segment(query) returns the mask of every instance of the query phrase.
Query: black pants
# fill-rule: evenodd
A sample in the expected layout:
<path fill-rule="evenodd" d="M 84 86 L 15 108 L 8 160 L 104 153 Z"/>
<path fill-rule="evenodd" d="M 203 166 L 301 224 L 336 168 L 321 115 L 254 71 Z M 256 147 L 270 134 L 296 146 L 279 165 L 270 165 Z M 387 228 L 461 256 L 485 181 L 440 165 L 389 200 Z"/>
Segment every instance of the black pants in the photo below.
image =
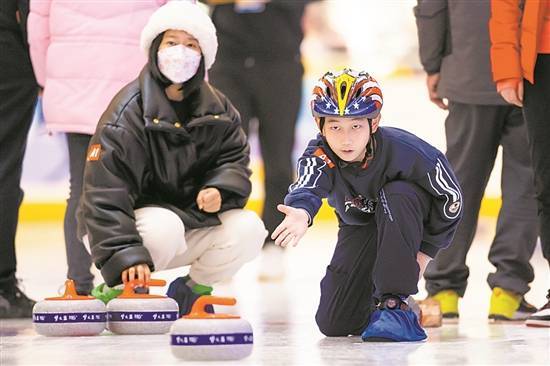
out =
<path fill-rule="evenodd" d="M 540 220 L 540 233 L 543 255 L 550 262 L 550 54 L 539 54 L 536 63 L 534 77 L 535 85 L 524 80 L 524 91 L 523 112 L 527 127 L 528 133 L 530 153 L 532 158 L 535 176 L 535 182 Z"/>
<path fill-rule="evenodd" d="M 270 235 L 280 222 L 284 219 L 284 215 L 276 209 L 277 204 L 282 203 L 293 178 L 292 153 L 295 136 L 295 128 L 301 100 L 303 68 L 300 62 L 292 60 L 285 62 L 270 62 L 255 60 L 250 58 L 240 62 L 233 60 L 218 60 L 210 72 L 210 80 L 213 85 L 225 94 L 240 112 L 244 130 L 248 134 L 250 120 L 256 117 L 259 121 L 259 138 L 264 165 L 265 179 L 265 197 L 262 218 Z"/>
<path fill-rule="evenodd" d="M 327 336 L 359 335 L 364 329 L 374 308 L 375 300 L 386 294 L 410 295 L 416 293 L 419 276 L 419 268 L 416 258 L 423 235 L 425 219 L 428 217 L 431 200 L 427 192 L 413 184 L 401 181 L 395 181 L 385 185 L 380 193 L 381 197 L 374 216 L 364 226 L 340 225 L 337 244 L 331 261 L 321 282 L 321 296 L 316 318 L 320 331 Z"/>
<path fill-rule="evenodd" d="M 38 91 L 27 50 L 19 35 L 10 31 L 0 29 L 0 286 L 15 281 L 16 262 L 15 245 L 15 237 L 18 220 L 19 208 L 23 198 L 23 192 L 20 186 L 23 159 L 25 151 L 28 132 L 31 124 Z"/>
<path fill-rule="evenodd" d="M 529 262 L 534 250 L 538 234 L 538 224 L 535 191 L 531 161 L 527 148 L 527 131 L 520 107 L 506 106 L 475 105 L 450 102 L 448 116 L 445 122 L 447 145 L 446 155 L 453 168 L 463 190 L 463 215 L 450 247 L 439 252 L 434 261 L 430 263 L 425 273 L 427 291 L 431 295 L 443 290 L 455 290 L 461 297 L 465 294 L 469 273 L 466 258 L 476 232 L 480 206 L 496 157 L 499 146 L 502 146 L 503 157 L 501 187 L 502 191 L 502 206 L 498 215 L 496 232 L 489 250 L 489 260 L 496 268 L 495 273 L 490 273 L 487 279 L 490 288 L 499 287 L 524 295 L 529 289 L 529 285 L 534 277 L 533 269 Z"/>
<path fill-rule="evenodd" d="M 86 159 L 87 150 L 91 135 L 70 133 L 67 136 L 70 166 L 70 193 L 67 204 L 64 220 L 64 229 L 66 252 L 68 268 L 67 277 L 75 281 L 78 293 L 89 293 L 93 287 L 93 276 L 90 269 L 92 263 L 90 255 L 77 235 L 77 226 L 76 213 L 82 192 L 84 171 Z"/>

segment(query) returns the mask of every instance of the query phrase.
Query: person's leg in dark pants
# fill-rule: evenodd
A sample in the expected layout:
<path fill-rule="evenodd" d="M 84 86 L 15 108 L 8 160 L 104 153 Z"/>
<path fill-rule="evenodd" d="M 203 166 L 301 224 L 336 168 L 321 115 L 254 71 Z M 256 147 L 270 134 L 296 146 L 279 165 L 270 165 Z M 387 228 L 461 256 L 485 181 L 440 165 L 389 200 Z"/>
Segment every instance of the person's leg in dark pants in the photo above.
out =
<path fill-rule="evenodd" d="M 474 237 L 477 226 L 479 211 L 483 195 L 493 167 L 501 137 L 501 132 L 505 117 L 503 111 L 505 107 L 493 106 L 481 106 L 449 102 L 449 113 L 445 123 L 447 146 L 446 156 L 450 163 L 456 175 L 463 190 L 463 216 L 450 247 L 439 252 L 436 257 L 428 266 L 425 272 L 426 288 L 430 297 L 443 290 L 453 290 L 460 296 L 464 296 L 470 269 L 466 265 L 466 257 Z"/>
<path fill-rule="evenodd" d="M 266 238 L 259 277 L 263 281 L 279 281 L 284 275 L 284 261 L 282 248 L 274 245 L 270 235 L 285 216 L 276 209 L 277 204 L 282 203 L 293 178 L 293 165 L 291 161 L 295 132 L 295 127 L 300 105 L 303 68 L 299 61 L 278 62 L 274 63 L 247 58 L 246 60 L 218 60 L 209 73 L 212 84 L 226 94 L 241 114 L 243 126 L 248 135 L 248 125 L 251 118 L 257 117 L 259 121 L 258 133 L 264 169 L 264 199 L 262 213 L 262 219 L 269 233 Z"/>
<path fill-rule="evenodd" d="M 15 34 L 10 31 L 0 29 L 0 83 L 0 298 L 8 301 L 0 301 L 0 318 L 25 317 L 30 317 L 34 302 L 28 299 L 17 287 L 17 282 L 15 277 L 16 267 L 15 237 L 18 220 L 19 208 L 23 198 L 23 192 L 20 187 L 23 159 L 26 147 L 27 136 L 32 120 L 38 90 L 28 55 L 23 40 Z"/>
<path fill-rule="evenodd" d="M 418 317 L 405 301 L 408 296 L 416 293 L 420 270 L 417 260 L 424 232 L 424 223 L 428 217 L 432 201 L 430 195 L 425 191 L 412 183 L 401 181 L 394 181 L 386 184 L 379 193 L 379 202 L 375 214 L 377 226 L 377 253 L 373 276 L 375 287 L 375 297 L 380 300 L 378 308 L 371 316 L 370 322 L 362 334 L 362 339 L 369 342 L 390 341 L 421 341 L 427 338 L 425 331 L 421 327 Z"/>
<path fill-rule="evenodd" d="M 550 91 L 550 55 L 546 55 L 539 54 L 537 60 L 535 71 L 535 85 L 524 80 L 524 91 L 523 112 L 527 127 L 528 133 L 530 151 L 534 169 L 535 183 L 538 205 L 538 210 L 540 218 L 540 232 L 542 248 L 544 257 L 550 262 L 550 142 L 550 105 L 549 101 Z"/>
<path fill-rule="evenodd" d="M 15 246 L 15 236 L 18 220 L 19 207 L 23 198 L 23 192 L 20 187 L 23 160 L 26 147 L 26 141 L 28 132 L 32 119 L 37 92 L 37 87 L 31 83 L 25 83 L 17 80 L 6 82 L 0 80 L 0 219 L 0 282 L 14 280 L 16 267 Z"/>
<path fill-rule="evenodd" d="M 533 269 L 529 262 L 535 248 L 538 234 L 538 223 L 533 172 L 530 156 L 526 145 L 528 140 L 525 124 L 520 107 L 505 107 L 507 112 L 505 123 L 502 129 L 501 143 L 503 150 L 503 161 L 501 182 L 502 194 L 502 205 L 498 218 L 495 237 L 489 251 L 489 259 L 496 269 L 494 273 L 489 274 L 487 280 L 491 289 L 498 287 L 512 292 L 517 295 L 523 295 L 529 291 L 529 284 L 534 278 Z"/>
<path fill-rule="evenodd" d="M 225 62 L 218 60 L 209 74 L 211 83 L 226 95 L 239 111 L 246 131 L 248 131 L 248 123 L 251 118 L 258 117 L 259 121 L 259 136 L 265 175 L 265 197 L 262 218 L 269 232 L 268 238 L 277 225 L 282 221 L 285 216 L 277 211 L 276 206 L 283 201 L 293 178 L 292 151 L 295 134 L 295 128 L 301 102 L 303 67 L 299 61 L 293 61 L 273 63 L 258 60 L 245 62 L 238 65 L 237 61 Z"/>
<path fill-rule="evenodd" d="M 79 294 L 89 294 L 93 287 L 93 276 L 90 269 L 92 263 L 90 255 L 85 248 L 82 242 L 77 236 L 76 212 L 82 191 L 83 178 L 87 149 L 91 136 L 84 134 L 68 133 L 67 136 L 70 165 L 70 194 L 67 202 L 67 206 L 64 219 L 64 229 L 66 252 L 68 267 L 67 277 L 74 280 L 76 284 L 76 289 Z"/>
<path fill-rule="evenodd" d="M 376 255 L 376 241 L 377 237 L 375 221 L 373 217 L 365 226 L 340 225 L 338 236 L 338 241 L 331 261 L 321 282 L 321 290 L 320 303 L 315 318 L 321 332 L 327 336 L 336 336 L 359 335 L 367 325 L 371 313 L 374 309 L 372 275 L 372 271 Z"/>
<path fill-rule="evenodd" d="M 283 202 L 289 186 L 293 180 L 292 152 L 294 144 L 296 123 L 301 102 L 303 69 L 301 63 L 289 61 L 273 63 L 259 62 L 254 71 L 254 81 L 255 99 L 254 103 L 258 112 L 259 126 L 259 135 L 265 174 L 265 198 L 262 217 L 270 236 L 280 222 L 284 219 L 284 215 L 277 210 L 277 205 Z"/>
<path fill-rule="evenodd" d="M 241 121 L 244 131 L 248 136 L 249 130 L 249 123 L 251 118 L 255 117 L 252 102 L 250 78 L 246 75 L 248 71 L 244 65 L 244 60 L 242 63 L 232 60 L 218 59 L 211 69 L 208 74 L 210 83 L 224 94 L 236 108 L 240 112 Z"/>
<path fill-rule="evenodd" d="M 429 194 L 419 187 L 411 183 L 402 181 L 394 181 L 385 185 L 380 192 L 380 199 L 375 213 L 378 230 L 378 242 L 377 255 L 373 275 L 377 298 L 390 294 L 407 296 L 418 293 L 417 285 L 419 280 L 419 267 L 416 259 L 422 240 L 424 229 L 424 222 L 428 217 L 431 201 Z"/>
<path fill-rule="evenodd" d="M 523 111 L 528 133 L 531 157 L 533 162 L 539 214 L 540 218 L 540 235 L 543 254 L 550 264 L 550 150 L 550 103 L 548 102 L 550 93 L 550 54 L 538 54 L 534 75 L 535 85 L 531 84 L 525 79 L 524 84 L 524 90 Z M 539 311 L 528 318 L 526 322 L 527 326 L 539 326 L 550 327 L 550 288 L 547 295 L 547 302 Z"/>

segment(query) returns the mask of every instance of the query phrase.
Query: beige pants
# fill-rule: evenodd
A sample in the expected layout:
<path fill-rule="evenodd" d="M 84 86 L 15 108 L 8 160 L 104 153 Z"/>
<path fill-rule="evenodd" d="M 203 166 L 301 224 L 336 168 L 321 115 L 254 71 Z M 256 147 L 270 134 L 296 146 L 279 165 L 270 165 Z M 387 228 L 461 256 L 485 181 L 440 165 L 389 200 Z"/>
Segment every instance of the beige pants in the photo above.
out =
<path fill-rule="evenodd" d="M 146 207 L 135 210 L 136 224 L 137 229 L 143 240 L 143 244 L 149 251 L 157 271 L 190 265 L 189 275 L 195 282 L 206 285 L 210 285 L 230 278 L 241 268 L 243 264 L 253 259 L 259 254 L 267 234 L 264 224 L 254 212 L 243 209 L 235 209 L 219 214 L 222 225 L 190 230 L 186 230 L 180 218 L 173 211 L 159 207 Z M 83 240 L 89 250 L 87 235 Z"/>

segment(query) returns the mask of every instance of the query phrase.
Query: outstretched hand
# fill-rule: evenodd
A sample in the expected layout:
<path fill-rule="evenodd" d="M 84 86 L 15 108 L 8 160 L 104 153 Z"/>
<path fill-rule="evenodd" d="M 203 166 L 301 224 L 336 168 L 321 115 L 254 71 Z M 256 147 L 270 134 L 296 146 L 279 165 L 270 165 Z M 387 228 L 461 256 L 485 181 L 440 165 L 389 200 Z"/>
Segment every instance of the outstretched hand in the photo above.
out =
<path fill-rule="evenodd" d="M 286 215 L 285 219 L 279 225 L 272 233 L 271 237 L 275 242 L 275 244 L 284 247 L 291 245 L 296 246 L 307 230 L 309 222 L 309 216 L 304 209 L 295 208 L 280 204 L 277 207 L 278 210 Z"/>

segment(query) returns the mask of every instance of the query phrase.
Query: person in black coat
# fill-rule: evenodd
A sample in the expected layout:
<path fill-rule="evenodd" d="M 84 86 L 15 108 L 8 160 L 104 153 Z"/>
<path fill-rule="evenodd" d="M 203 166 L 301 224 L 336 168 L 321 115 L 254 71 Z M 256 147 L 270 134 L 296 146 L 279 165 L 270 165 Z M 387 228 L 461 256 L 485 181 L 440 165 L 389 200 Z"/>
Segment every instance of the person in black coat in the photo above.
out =
<path fill-rule="evenodd" d="M 27 136 L 31 124 L 38 92 L 38 88 L 29 58 L 25 27 L 28 10 L 28 0 L 1 0 L 0 5 L 0 191 L 0 319 L 30 317 L 34 303 L 17 287 L 16 268 L 15 235 L 18 222 L 19 207 L 23 199 L 23 192 L 20 186 L 24 153 L 25 153 Z"/>
<path fill-rule="evenodd" d="M 258 255 L 267 233 L 262 222 L 255 213 L 243 209 L 251 190 L 249 163 L 249 145 L 240 124 L 240 115 L 226 97 L 204 80 L 205 71 L 214 63 L 217 45 L 215 29 L 209 17 L 195 5 L 187 2 L 171 2 L 154 12 L 142 33 L 141 46 L 149 55 L 149 61 L 137 79 L 120 91 L 102 116 L 89 147 L 79 219 L 80 233 L 89 245 L 94 263 L 100 269 L 108 288 L 134 279 L 147 280 L 153 271 L 190 265 L 189 274 L 174 281 L 169 287 L 168 296 L 175 298 L 180 306 L 180 314 L 186 314 L 197 296 L 211 292 L 213 283 L 230 278 L 245 263 Z M 108 293 L 103 286 L 94 290 L 91 294 Z"/>

